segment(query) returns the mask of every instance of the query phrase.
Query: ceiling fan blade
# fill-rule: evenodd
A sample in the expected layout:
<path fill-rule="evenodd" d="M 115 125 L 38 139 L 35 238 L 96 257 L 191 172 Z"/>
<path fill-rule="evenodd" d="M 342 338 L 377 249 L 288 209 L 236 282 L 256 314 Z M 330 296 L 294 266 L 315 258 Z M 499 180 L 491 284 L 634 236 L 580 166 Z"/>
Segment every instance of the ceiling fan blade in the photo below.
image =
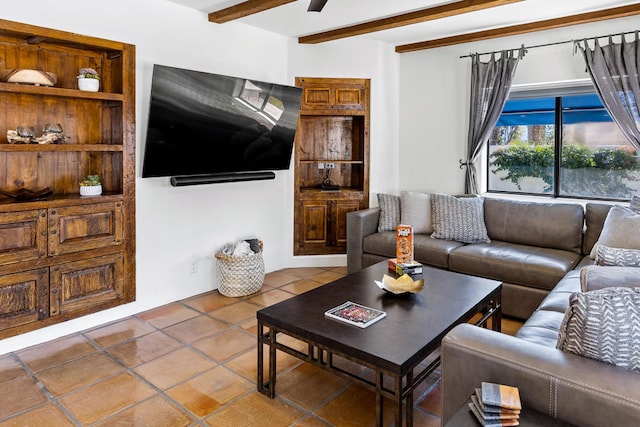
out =
<path fill-rule="evenodd" d="M 321 12 L 328 0 L 311 0 L 308 9 L 308 11 Z"/>

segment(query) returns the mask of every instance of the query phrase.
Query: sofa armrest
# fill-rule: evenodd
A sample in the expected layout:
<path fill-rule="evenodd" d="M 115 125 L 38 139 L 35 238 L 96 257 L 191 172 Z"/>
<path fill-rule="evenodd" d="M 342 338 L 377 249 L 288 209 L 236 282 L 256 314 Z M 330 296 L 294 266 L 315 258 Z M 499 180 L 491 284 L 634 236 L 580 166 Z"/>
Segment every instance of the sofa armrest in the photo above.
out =
<path fill-rule="evenodd" d="M 348 274 L 362 270 L 363 242 L 364 238 L 369 235 L 377 232 L 380 210 L 381 209 L 376 207 L 347 213 L 346 219 L 347 237 L 347 264 Z"/>
<path fill-rule="evenodd" d="M 640 374 L 553 348 L 529 342 L 522 339 L 466 324 L 456 327 L 443 338 L 441 351 L 442 363 L 442 425 L 448 421 L 483 381 L 515 386 L 519 388 L 523 409 L 530 408 L 576 425 L 585 426 L 621 425 L 640 425 Z"/>

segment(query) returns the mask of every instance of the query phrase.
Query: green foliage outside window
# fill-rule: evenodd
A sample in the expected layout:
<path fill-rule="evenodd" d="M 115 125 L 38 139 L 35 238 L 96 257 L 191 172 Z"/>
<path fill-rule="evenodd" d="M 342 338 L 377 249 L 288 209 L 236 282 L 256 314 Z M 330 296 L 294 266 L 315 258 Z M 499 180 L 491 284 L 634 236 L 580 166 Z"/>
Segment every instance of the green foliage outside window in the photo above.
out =
<path fill-rule="evenodd" d="M 634 194 L 635 190 L 627 186 L 628 182 L 638 181 L 639 177 L 637 172 L 640 168 L 634 152 L 627 149 L 612 148 L 603 148 L 592 150 L 585 146 L 579 145 L 565 145 L 562 150 L 560 168 L 561 166 L 560 192 L 566 194 L 601 197 L 603 195 L 610 195 L 621 198 L 627 198 Z M 554 177 L 554 145 L 535 145 L 524 143 L 516 143 L 498 149 L 490 155 L 491 172 L 505 171 L 507 175 L 499 179 L 504 180 L 509 180 L 521 190 L 520 179 L 527 177 L 541 178 L 545 184 L 544 193 L 552 192 Z"/>

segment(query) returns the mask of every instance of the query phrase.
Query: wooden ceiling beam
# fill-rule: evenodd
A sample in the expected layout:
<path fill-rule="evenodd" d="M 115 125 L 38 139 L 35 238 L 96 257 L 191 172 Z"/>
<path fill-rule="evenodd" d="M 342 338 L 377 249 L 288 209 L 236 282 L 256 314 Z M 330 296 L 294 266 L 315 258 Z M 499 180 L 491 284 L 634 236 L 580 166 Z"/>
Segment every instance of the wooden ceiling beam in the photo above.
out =
<path fill-rule="evenodd" d="M 375 32 L 429 21 L 481 10 L 515 3 L 524 0 L 462 0 L 456 2 L 389 17 L 340 28 L 324 32 L 299 37 L 298 42 L 304 44 L 313 44 Z"/>
<path fill-rule="evenodd" d="M 396 46 L 395 51 L 398 53 L 405 53 L 472 42 L 490 39 L 523 34 L 600 21 L 626 17 L 640 14 L 640 7 L 636 4 L 573 15 L 563 17 L 504 27 L 436 39 L 420 42 Z"/>
<path fill-rule="evenodd" d="M 249 0 L 242 3 L 214 12 L 208 13 L 208 21 L 220 24 L 245 17 L 254 14 L 290 3 L 297 0 Z"/>

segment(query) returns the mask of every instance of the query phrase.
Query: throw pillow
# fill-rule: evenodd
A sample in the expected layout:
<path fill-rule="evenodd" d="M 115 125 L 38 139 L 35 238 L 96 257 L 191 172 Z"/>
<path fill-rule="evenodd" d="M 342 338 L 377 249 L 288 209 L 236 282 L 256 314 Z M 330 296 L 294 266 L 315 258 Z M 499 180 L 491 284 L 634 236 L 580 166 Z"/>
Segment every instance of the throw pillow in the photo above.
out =
<path fill-rule="evenodd" d="M 640 288 L 621 288 L 615 287 L 581 293 L 573 293 L 570 299 L 570 304 L 564 316 L 559 335 L 557 345 L 559 349 L 640 373 L 640 354 L 637 350 L 640 346 Z"/>
<path fill-rule="evenodd" d="M 453 240 L 466 243 L 490 242 L 488 235 L 484 219 L 484 210 L 483 199 L 479 197 L 467 197 L 457 198 L 449 195 L 437 193 L 432 195 L 431 203 L 432 207 L 432 219 L 434 231 L 431 236 L 433 238 L 448 240 Z"/>
<path fill-rule="evenodd" d="M 633 288 L 640 287 L 640 268 L 634 267 L 606 266 L 589 265 L 581 269 L 580 274 L 580 282 L 582 292 L 586 292 L 605 288 L 616 287 L 624 287 Z"/>
<path fill-rule="evenodd" d="M 411 225 L 415 234 L 429 234 L 433 232 L 433 228 L 431 218 L 431 201 L 430 194 L 404 191 L 401 194 L 401 224 Z"/>
<path fill-rule="evenodd" d="M 378 194 L 377 196 L 380 209 L 380 213 L 378 225 L 378 232 L 389 231 L 395 231 L 400 219 L 400 197 L 395 195 L 385 194 Z"/>
<path fill-rule="evenodd" d="M 636 213 L 640 214 L 640 196 L 633 195 L 630 201 L 629 208 Z"/>
<path fill-rule="evenodd" d="M 640 214 L 636 213 L 632 210 L 628 208 L 620 206 L 613 206 L 610 210 L 606 218 L 599 238 L 590 254 L 592 259 L 596 259 L 597 249 L 598 245 L 604 245 L 612 248 L 635 249 L 640 249 Z"/>
<path fill-rule="evenodd" d="M 640 267 L 640 250 L 634 249 L 612 248 L 599 243 L 596 252 L 596 264 L 602 266 L 617 266 Z"/>
<path fill-rule="evenodd" d="M 629 209 L 635 213 L 640 215 L 640 196 L 632 196 L 632 197 L 629 204 Z M 597 247 L 600 242 L 600 240 L 598 240 L 594 245 L 590 253 L 590 258 L 592 259 L 596 259 L 596 257 Z"/>

